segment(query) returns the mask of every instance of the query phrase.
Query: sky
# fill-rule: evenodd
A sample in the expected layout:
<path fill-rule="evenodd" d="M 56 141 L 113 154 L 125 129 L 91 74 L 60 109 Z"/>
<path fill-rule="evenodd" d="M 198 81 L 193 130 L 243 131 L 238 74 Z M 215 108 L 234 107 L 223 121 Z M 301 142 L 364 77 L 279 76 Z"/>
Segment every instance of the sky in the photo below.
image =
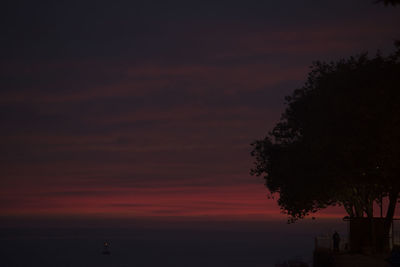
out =
<path fill-rule="evenodd" d="M 274 200 L 268 199 L 263 179 L 249 175 L 252 163 L 250 142 L 265 136 L 278 120 L 284 109 L 284 97 L 303 84 L 313 60 L 330 61 L 367 51 L 374 53 L 378 48 L 385 53 L 393 50 L 393 40 L 399 37 L 400 7 L 386 7 L 371 0 L 304 1 L 111 1 L 6 1 L 0 10 L 0 148 L 0 213 L 4 216 L 62 216 L 145 217 L 201 217 L 284 218 Z M 341 210 L 329 209 L 320 216 L 340 216 Z"/>

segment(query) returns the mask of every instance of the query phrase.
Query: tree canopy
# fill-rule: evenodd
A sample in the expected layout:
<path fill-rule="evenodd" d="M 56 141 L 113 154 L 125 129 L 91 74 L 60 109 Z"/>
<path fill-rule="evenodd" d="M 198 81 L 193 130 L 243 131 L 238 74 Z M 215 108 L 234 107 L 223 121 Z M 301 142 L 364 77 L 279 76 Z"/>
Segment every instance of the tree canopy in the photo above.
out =
<path fill-rule="evenodd" d="M 367 53 L 334 62 L 314 62 L 304 86 L 294 91 L 292 95 L 286 97 L 287 107 L 280 120 L 273 129 L 264 139 L 252 142 L 255 167 L 250 171 L 254 175 L 263 176 L 267 187 L 272 194 L 276 193 L 278 203 L 283 211 L 287 213 L 291 221 L 302 218 L 330 205 L 340 205 L 345 208 L 350 217 L 373 217 L 373 202 L 379 202 L 385 197 L 389 198 L 386 216 L 391 222 L 400 190 L 400 180 L 398 176 L 400 171 L 400 111 L 400 45 L 394 53 L 386 57 L 378 53 L 371 58 Z"/>
<path fill-rule="evenodd" d="M 396 6 L 394 5 L 400 4 L 400 0 L 379 0 L 376 2 L 382 2 L 386 5 L 391 5 Z"/>

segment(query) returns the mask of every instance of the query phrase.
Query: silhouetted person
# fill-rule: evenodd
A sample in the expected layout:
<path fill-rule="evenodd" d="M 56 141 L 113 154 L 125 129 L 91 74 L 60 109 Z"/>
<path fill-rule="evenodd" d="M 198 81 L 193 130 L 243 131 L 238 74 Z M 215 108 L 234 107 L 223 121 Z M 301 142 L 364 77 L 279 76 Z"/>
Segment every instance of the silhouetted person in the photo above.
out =
<path fill-rule="evenodd" d="M 336 231 L 335 231 L 332 237 L 333 239 L 333 248 L 335 252 L 339 252 L 340 238 L 340 236 L 338 232 Z"/>

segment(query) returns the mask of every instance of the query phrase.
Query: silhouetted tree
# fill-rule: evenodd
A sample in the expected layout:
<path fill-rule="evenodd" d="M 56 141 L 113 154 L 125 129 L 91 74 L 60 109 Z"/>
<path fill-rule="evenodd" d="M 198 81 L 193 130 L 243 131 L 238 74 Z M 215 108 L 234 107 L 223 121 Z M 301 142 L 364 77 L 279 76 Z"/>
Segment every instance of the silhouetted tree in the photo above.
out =
<path fill-rule="evenodd" d="M 266 138 L 253 142 L 252 155 L 255 159 L 255 166 L 250 173 L 264 176 L 269 191 L 278 198 L 278 203 L 284 212 L 288 214 L 291 222 L 331 205 L 343 205 L 350 217 L 373 217 L 373 203 L 380 201 L 382 197 L 388 197 L 389 202 L 386 215 L 388 232 L 393 216 L 400 190 L 400 103 L 400 46 L 397 51 L 388 57 L 378 54 L 372 58 L 365 54 L 331 63 L 315 62 L 305 85 L 286 98 L 287 107 L 280 120 Z"/>
<path fill-rule="evenodd" d="M 396 6 L 394 5 L 400 4 L 400 0 L 379 0 L 375 2 L 382 2 L 386 5 L 391 5 Z"/>

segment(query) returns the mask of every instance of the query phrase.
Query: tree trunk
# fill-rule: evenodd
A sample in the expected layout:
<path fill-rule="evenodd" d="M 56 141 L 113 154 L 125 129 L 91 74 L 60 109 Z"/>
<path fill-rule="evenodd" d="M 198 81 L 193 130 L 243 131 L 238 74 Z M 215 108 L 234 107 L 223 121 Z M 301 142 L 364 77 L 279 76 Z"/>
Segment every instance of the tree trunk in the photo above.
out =
<path fill-rule="evenodd" d="M 366 207 L 365 211 L 367 215 L 368 218 L 373 218 L 373 201 L 372 201 L 368 199 L 366 202 Z"/>
<path fill-rule="evenodd" d="M 391 225 L 392 220 L 394 216 L 396 205 L 399 193 L 399 191 L 395 190 L 393 191 L 391 191 L 389 195 L 389 203 L 387 212 L 385 217 L 388 224 L 389 223 Z"/>
<path fill-rule="evenodd" d="M 344 207 L 350 218 L 354 218 L 354 216 L 353 205 L 349 204 L 343 204 Z"/>
<path fill-rule="evenodd" d="M 390 236 L 390 232 L 394 215 L 395 214 L 395 210 L 398 198 L 399 192 L 398 190 L 394 190 L 390 192 L 389 197 L 389 203 L 385 219 L 384 226 L 384 230 L 386 237 L 388 237 Z M 387 238 L 388 242 L 390 240 Z"/>
<path fill-rule="evenodd" d="M 358 202 L 360 202 L 357 198 L 354 203 L 355 216 L 358 218 L 362 218 L 363 216 L 364 211 L 363 206 Z"/>

